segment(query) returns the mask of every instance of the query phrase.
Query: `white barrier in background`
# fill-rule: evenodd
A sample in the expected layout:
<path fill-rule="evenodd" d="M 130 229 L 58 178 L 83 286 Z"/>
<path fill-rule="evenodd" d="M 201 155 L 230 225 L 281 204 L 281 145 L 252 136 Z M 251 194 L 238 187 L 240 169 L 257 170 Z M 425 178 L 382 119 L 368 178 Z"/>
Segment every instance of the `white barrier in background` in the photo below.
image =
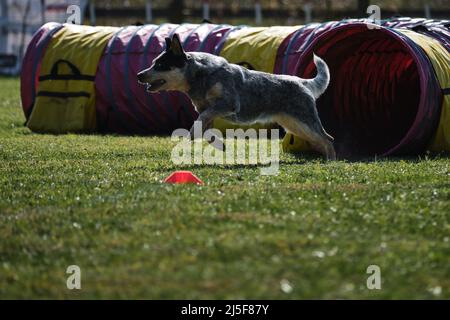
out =
<path fill-rule="evenodd" d="M 0 74 L 14 75 L 20 73 L 21 62 L 24 52 L 34 33 L 45 23 L 50 21 L 64 23 L 68 17 L 67 8 L 70 5 L 78 5 L 83 13 L 88 1 L 89 0 L 1 0 L 0 5 Z M 81 24 L 83 18 L 81 14 Z"/>

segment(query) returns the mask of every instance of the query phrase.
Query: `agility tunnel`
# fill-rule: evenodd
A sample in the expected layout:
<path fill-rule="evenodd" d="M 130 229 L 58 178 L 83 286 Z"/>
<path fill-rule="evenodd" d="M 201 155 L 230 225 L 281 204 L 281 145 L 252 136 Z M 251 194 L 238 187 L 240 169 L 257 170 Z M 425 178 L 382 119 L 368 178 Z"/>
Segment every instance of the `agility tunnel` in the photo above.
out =
<path fill-rule="evenodd" d="M 329 65 L 331 76 L 331 82 L 326 92 L 316 103 L 324 127 L 334 136 L 336 152 L 342 157 L 349 157 L 355 155 L 367 155 L 416 154 L 428 149 L 435 151 L 450 150 L 450 99 L 449 95 L 450 79 L 449 31 L 441 24 L 430 28 L 425 21 L 409 20 L 402 23 L 421 31 L 421 33 L 403 28 L 368 28 L 366 23 L 358 21 L 323 25 L 315 28 L 307 36 L 301 29 L 286 39 L 279 50 L 289 54 L 280 56 L 275 73 L 286 73 L 307 78 L 314 76 L 314 67 L 310 58 L 313 52 L 322 57 Z M 305 144 L 289 134 L 283 142 L 285 150 L 303 150 Z M 315 37 L 310 35 L 318 32 L 322 33 Z"/>
<path fill-rule="evenodd" d="M 92 132 L 149 135 L 156 134 L 170 134 L 175 128 L 189 128 L 197 116 L 189 98 L 184 94 L 176 92 L 147 93 L 144 86 L 137 84 L 136 73 L 151 65 L 153 59 L 164 50 L 165 37 L 178 33 L 186 51 L 201 51 L 223 56 L 230 61 L 252 69 L 309 78 L 315 76 L 315 68 L 312 62 L 312 52 L 322 57 L 330 67 L 331 83 L 324 95 L 316 103 L 325 129 L 335 137 L 335 145 L 339 156 L 371 155 L 416 154 L 426 151 L 450 151 L 450 36 L 448 21 L 403 18 L 383 21 L 381 26 L 370 24 L 363 20 L 347 20 L 302 26 L 257 28 L 238 26 L 206 24 L 174 24 L 130 26 L 120 28 L 81 26 L 51 23 L 45 24 L 34 36 L 26 51 L 21 72 L 21 97 L 28 128 L 36 132 L 64 133 L 69 132 Z M 288 134 L 283 138 L 283 150 L 290 152 L 308 150 L 308 144 Z M 232 125 L 219 121 L 216 126 L 223 129 Z"/>

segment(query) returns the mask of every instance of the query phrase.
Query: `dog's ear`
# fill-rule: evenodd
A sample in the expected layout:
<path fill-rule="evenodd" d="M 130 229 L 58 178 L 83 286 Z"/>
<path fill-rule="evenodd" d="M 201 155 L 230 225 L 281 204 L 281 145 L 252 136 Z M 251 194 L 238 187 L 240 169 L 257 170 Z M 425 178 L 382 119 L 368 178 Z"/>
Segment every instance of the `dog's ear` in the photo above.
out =
<path fill-rule="evenodd" d="M 166 50 L 170 50 L 171 46 L 171 39 L 168 37 L 165 38 L 166 46 Z"/>
<path fill-rule="evenodd" d="M 177 56 L 185 56 L 185 53 L 182 46 L 179 36 L 176 34 L 175 33 L 172 37 L 171 41 L 170 50 Z"/>

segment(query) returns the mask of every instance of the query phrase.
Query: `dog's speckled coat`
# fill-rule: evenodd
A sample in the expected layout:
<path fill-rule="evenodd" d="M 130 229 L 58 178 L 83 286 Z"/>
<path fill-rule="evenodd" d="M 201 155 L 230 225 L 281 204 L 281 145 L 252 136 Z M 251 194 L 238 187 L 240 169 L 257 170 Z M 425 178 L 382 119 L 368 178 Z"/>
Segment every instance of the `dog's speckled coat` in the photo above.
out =
<path fill-rule="evenodd" d="M 256 122 L 276 122 L 290 132 L 309 142 L 315 149 L 323 154 L 329 159 L 336 158 L 331 136 L 326 133 L 322 125 L 317 112 L 315 101 L 327 88 L 330 77 L 328 68 L 325 62 L 315 55 L 314 59 L 318 72 L 314 79 L 303 79 L 298 77 L 285 75 L 276 75 L 247 69 L 238 65 L 228 63 L 224 58 L 201 52 L 184 52 L 178 36 L 174 35 L 172 39 L 166 38 L 166 51 L 156 58 L 152 66 L 138 74 L 139 82 L 147 84 L 148 91 L 153 92 L 163 90 L 178 90 L 188 94 L 200 115 L 198 119 L 202 124 L 204 130 L 210 128 L 214 119 L 220 117 L 236 123 L 249 124 Z"/>

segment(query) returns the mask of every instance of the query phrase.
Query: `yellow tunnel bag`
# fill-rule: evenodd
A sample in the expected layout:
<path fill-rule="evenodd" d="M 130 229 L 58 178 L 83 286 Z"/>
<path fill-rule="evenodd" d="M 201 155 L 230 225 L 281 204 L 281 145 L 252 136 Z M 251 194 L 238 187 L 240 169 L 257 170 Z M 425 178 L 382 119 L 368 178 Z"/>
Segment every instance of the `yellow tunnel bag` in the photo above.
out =
<path fill-rule="evenodd" d="M 67 24 L 54 35 L 42 60 L 38 87 L 35 102 L 27 124 L 32 131 L 46 133 L 88 132 L 96 130 L 95 89 L 94 83 L 97 67 L 105 46 L 117 28 L 105 28 L 101 29 L 85 26 Z"/>
<path fill-rule="evenodd" d="M 430 151 L 438 152 L 443 151 L 450 151 L 450 92 L 448 92 L 450 87 L 450 55 L 446 49 L 436 40 L 414 32 L 409 30 L 398 29 L 399 31 L 406 35 L 419 45 L 426 53 L 432 63 L 434 71 L 439 82 L 440 86 L 443 91 L 443 98 L 440 118 L 437 130 L 428 147 Z"/>
<path fill-rule="evenodd" d="M 94 76 L 82 75 L 80 72 L 73 64 L 65 60 L 58 60 L 54 65 L 50 74 L 39 77 L 39 88 L 33 110 L 28 121 L 27 126 L 34 131 L 40 132 L 61 133 L 67 132 L 88 131 L 94 130 L 96 126 L 95 109 L 95 99 L 92 88 L 94 79 Z M 70 73 L 60 74 L 58 70 L 61 64 L 69 65 L 70 69 Z"/>

